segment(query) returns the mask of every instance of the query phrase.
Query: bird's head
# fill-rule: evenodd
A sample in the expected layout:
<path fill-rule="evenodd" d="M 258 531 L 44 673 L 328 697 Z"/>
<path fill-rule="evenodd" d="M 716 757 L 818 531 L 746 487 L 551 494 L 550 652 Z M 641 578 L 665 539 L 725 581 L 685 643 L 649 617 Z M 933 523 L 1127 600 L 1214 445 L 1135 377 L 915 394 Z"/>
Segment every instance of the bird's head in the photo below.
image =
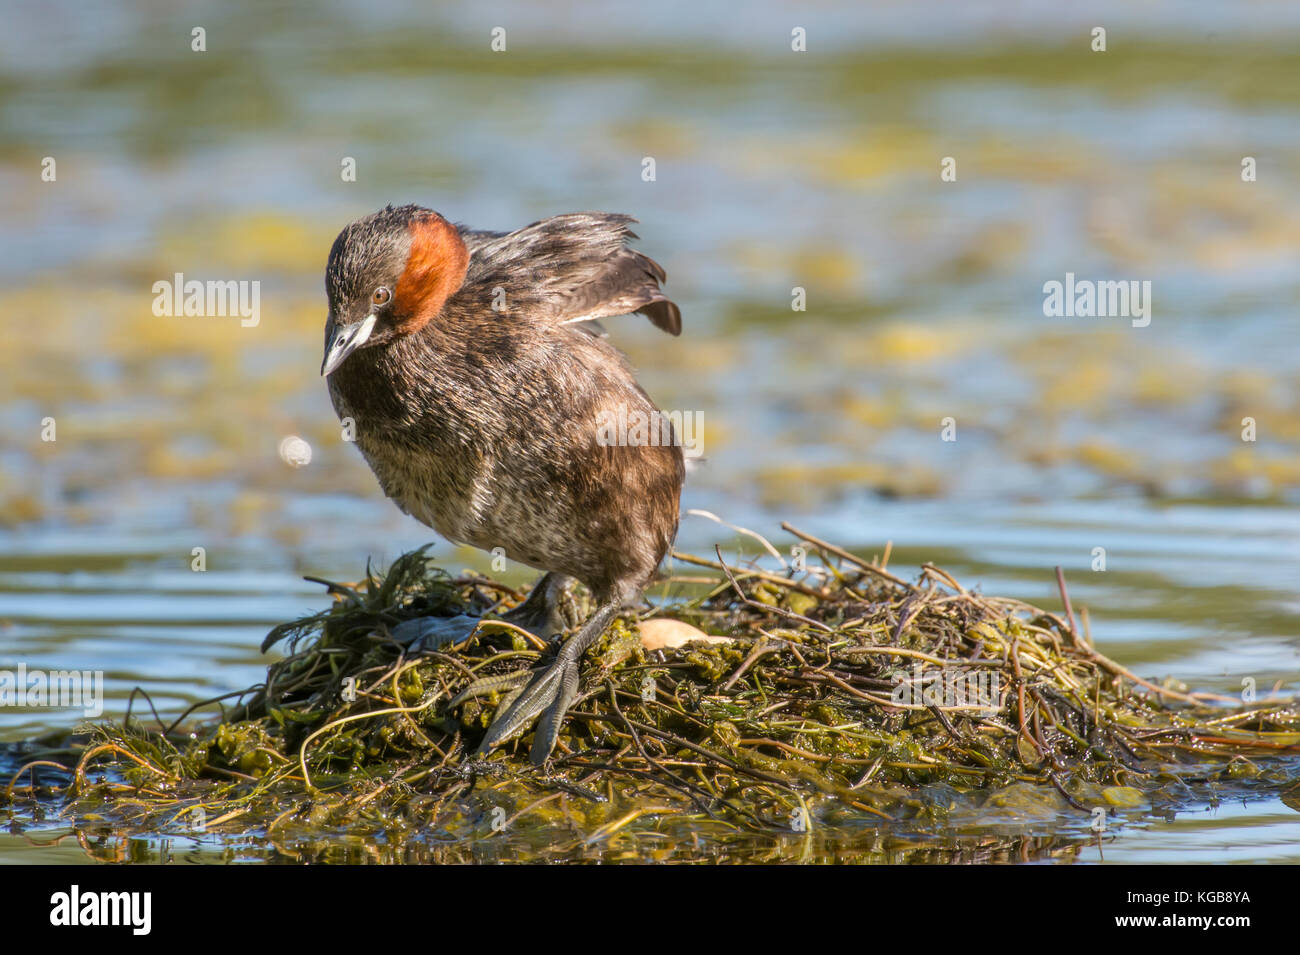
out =
<path fill-rule="evenodd" d="M 419 331 L 440 313 L 447 299 L 463 284 L 468 264 L 468 251 L 456 228 L 436 212 L 414 205 L 390 206 L 345 226 L 332 246 L 326 271 L 326 286 L 329 308 L 321 375 L 329 375 L 358 349 L 373 347 Z"/>

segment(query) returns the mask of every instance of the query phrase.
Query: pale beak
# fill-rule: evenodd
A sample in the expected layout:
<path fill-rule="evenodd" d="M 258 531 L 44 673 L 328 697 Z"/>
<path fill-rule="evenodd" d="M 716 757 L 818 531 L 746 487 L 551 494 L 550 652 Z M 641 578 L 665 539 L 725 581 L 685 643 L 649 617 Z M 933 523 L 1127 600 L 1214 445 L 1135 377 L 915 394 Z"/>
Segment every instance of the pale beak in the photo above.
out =
<path fill-rule="evenodd" d="M 336 370 L 349 355 L 367 341 L 371 334 L 377 319 L 376 315 L 372 313 L 362 320 L 352 324 L 338 326 L 327 346 L 320 375 L 326 376 Z"/>

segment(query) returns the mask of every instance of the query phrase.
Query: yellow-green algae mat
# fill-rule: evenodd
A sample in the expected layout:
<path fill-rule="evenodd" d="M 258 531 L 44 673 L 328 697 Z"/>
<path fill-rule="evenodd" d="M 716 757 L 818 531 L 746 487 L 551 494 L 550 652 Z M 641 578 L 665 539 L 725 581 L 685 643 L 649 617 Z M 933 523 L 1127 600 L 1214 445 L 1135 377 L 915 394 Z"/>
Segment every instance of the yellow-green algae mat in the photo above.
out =
<path fill-rule="evenodd" d="M 498 677 L 545 664 L 553 650 L 494 616 L 519 601 L 519 592 L 482 576 L 451 577 L 417 551 L 357 584 L 327 583 L 335 603 L 326 611 L 277 627 L 266 639 L 288 655 L 269 667 L 266 683 L 208 704 L 223 714 L 215 724 L 128 720 L 36 753 L 2 792 L 10 807 L 42 797 L 65 817 L 113 821 L 137 831 L 255 833 L 262 838 L 329 830 L 397 846 L 417 833 L 447 849 L 439 858 L 473 858 L 471 846 L 510 830 L 536 847 L 564 838 L 578 846 L 645 837 L 628 855 L 653 859 L 664 842 L 832 826 L 925 823 L 967 795 L 989 812 L 1040 804 L 1095 821 L 1108 812 L 1176 800 L 1196 784 L 1284 792 L 1293 787 L 1300 744 L 1300 707 L 1291 699 L 1241 707 L 1240 701 L 1147 682 L 1099 653 L 1076 627 L 1062 580 L 1063 614 L 968 591 L 943 571 L 927 564 L 915 582 L 786 525 L 807 546 L 807 567 L 776 573 L 678 554 L 698 575 L 676 577 L 674 591 L 693 594 L 618 620 L 585 659 L 583 683 L 548 767 L 528 764 L 529 734 L 484 759 L 472 755 L 500 702 Z M 413 654 L 390 635 L 402 620 L 459 613 L 486 617 L 468 641 Z M 646 651 L 639 637 L 641 621 L 670 617 L 731 641 Z"/>

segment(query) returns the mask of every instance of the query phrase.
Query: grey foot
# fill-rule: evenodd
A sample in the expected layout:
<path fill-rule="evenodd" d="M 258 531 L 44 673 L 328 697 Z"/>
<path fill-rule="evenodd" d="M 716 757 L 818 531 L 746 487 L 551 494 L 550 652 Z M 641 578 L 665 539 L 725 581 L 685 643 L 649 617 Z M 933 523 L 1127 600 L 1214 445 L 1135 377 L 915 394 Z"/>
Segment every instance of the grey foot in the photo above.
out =
<path fill-rule="evenodd" d="M 412 653 L 434 650 L 463 641 L 469 637 L 481 621 L 480 617 L 460 614 L 455 616 L 429 616 L 404 621 L 391 629 L 390 633 L 394 640 L 403 645 Z"/>
<path fill-rule="evenodd" d="M 502 619 L 547 640 L 570 629 L 576 613 L 572 596 L 568 590 L 574 579 L 561 574 L 551 572 L 544 575 L 521 604 L 501 615 Z"/>
<path fill-rule="evenodd" d="M 498 714 L 480 745 L 477 754 L 484 755 L 494 748 L 522 734 L 540 717 L 530 752 L 530 761 L 538 767 L 545 762 L 555 746 L 564 717 L 578 692 L 581 656 L 598 638 L 617 613 L 618 604 L 607 604 L 596 611 L 580 632 L 562 646 L 555 661 L 549 666 L 535 673 L 527 685 Z"/>
<path fill-rule="evenodd" d="M 468 700 L 496 692 L 506 691 L 500 701 L 499 708 L 508 708 L 521 692 L 529 678 L 527 670 L 497 676 L 481 678 L 471 683 L 447 704 L 448 710 L 453 710 Z"/>

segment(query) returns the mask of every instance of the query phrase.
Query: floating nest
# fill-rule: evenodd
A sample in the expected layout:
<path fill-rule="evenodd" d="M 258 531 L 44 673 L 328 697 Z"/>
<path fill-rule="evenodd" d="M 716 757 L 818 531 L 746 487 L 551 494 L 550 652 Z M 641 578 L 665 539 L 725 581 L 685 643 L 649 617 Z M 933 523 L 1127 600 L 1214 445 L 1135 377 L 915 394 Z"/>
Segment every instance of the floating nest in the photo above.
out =
<path fill-rule="evenodd" d="M 802 543 L 800 565 L 775 572 L 676 553 L 696 574 L 669 577 L 654 606 L 619 619 L 586 658 L 581 693 L 567 715 L 552 762 L 540 771 L 528 764 L 529 733 L 483 759 L 472 755 L 506 693 L 523 671 L 547 663 L 554 649 L 495 617 L 521 599 L 520 592 L 483 576 L 450 576 L 417 550 L 358 583 L 324 583 L 335 600 L 328 610 L 276 627 L 265 641 L 287 654 L 269 667 L 265 684 L 200 705 L 222 708 L 219 721 L 195 722 L 195 707 L 170 724 L 129 718 L 32 760 L 8 783 L 7 801 L 54 797 L 63 814 L 112 818 L 151 831 L 255 831 L 268 838 L 328 829 L 396 843 L 418 831 L 461 848 L 496 832 L 528 833 L 539 846 L 576 832 L 584 845 L 637 831 L 691 841 L 701 832 L 809 831 L 818 826 L 908 824 L 938 819 L 966 799 L 988 810 L 1039 801 L 1088 822 L 1128 808 L 1170 805 L 1221 783 L 1276 792 L 1293 785 L 1300 744 L 1300 708 L 1291 699 L 1254 704 L 1142 679 L 1100 653 L 1077 625 L 1061 578 L 1062 614 L 968 590 L 932 564 L 913 581 L 784 524 Z M 471 638 L 416 653 L 393 636 L 405 620 L 462 615 L 483 619 Z"/>

